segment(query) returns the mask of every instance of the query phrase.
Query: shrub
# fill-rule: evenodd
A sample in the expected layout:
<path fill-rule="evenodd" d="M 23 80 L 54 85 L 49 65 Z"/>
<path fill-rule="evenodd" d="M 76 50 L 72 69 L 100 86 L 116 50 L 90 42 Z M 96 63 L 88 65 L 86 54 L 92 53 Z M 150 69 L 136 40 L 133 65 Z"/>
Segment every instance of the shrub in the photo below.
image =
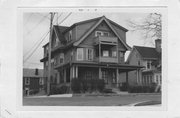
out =
<path fill-rule="evenodd" d="M 51 94 L 63 94 L 68 93 L 69 87 L 65 85 L 58 86 L 56 85 L 51 85 Z"/>
<path fill-rule="evenodd" d="M 99 92 L 102 92 L 104 90 L 105 84 L 104 80 L 102 79 L 98 79 L 97 84 L 97 88 Z"/>
<path fill-rule="evenodd" d="M 73 80 L 72 78 L 71 87 L 73 92 L 75 93 L 79 93 L 84 92 L 82 93 L 89 92 L 97 91 L 97 90 L 101 92 L 102 90 L 103 92 L 104 86 L 104 80 L 100 79 L 80 79 L 74 78 Z"/>
<path fill-rule="evenodd" d="M 80 80 L 81 79 L 75 78 L 73 80 L 72 78 L 71 87 L 72 91 L 75 93 L 80 93 L 81 91 L 81 84 L 82 84 Z"/>
<path fill-rule="evenodd" d="M 128 87 L 127 88 L 127 83 L 125 82 L 123 83 L 121 83 L 123 84 L 119 87 L 120 91 L 127 91 Z"/>
<path fill-rule="evenodd" d="M 155 87 L 153 86 L 131 86 L 128 88 L 128 92 L 131 93 L 150 93 L 155 92 Z"/>

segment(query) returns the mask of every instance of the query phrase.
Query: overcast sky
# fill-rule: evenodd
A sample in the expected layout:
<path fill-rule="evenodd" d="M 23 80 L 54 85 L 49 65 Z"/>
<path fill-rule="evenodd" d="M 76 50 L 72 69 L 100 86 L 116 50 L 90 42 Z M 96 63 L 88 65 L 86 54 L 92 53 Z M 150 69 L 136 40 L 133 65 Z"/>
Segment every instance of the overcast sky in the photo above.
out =
<path fill-rule="evenodd" d="M 23 18 L 23 60 L 27 60 L 23 63 L 23 68 L 43 68 L 43 64 L 39 62 L 41 61 L 39 60 L 43 58 L 43 50 L 42 46 L 47 43 L 49 39 L 49 35 L 45 36 L 49 32 L 50 18 L 50 14 L 48 13 L 40 13 L 34 12 L 36 13 L 24 13 Z M 140 33 L 138 32 L 134 32 L 130 31 L 130 28 L 127 23 L 127 20 L 131 20 L 140 21 L 145 18 L 148 14 L 144 13 L 95 13 L 80 13 L 76 12 L 78 13 L 73 13 L 63 22 L 59 25 L 66 26 L 70 26 L 75 23 L 81 21 L 94 18 L 99 17 L 104 15 L 105 16 L 109 19 L 128 29 L 129 30 L 126 34 L 126 39 L 129 46 L 133 47 L 133 45 L 146 46 L 153 46 L 149 44 L 144 44 L 144 42 Z M 57 13 L 59 14 L 55 16 L 53 25 L 54 24 L 60 23 L 69 13 L 62 12 L 64 13 Z M 39 42 L 46 36 L 46 37 L 41 44 L 33 54 L 32 54 L 33 50 L 36 48 L 39 43 Z M 129 52 L 126 53 L 126 59 L 129 53 Z"/>

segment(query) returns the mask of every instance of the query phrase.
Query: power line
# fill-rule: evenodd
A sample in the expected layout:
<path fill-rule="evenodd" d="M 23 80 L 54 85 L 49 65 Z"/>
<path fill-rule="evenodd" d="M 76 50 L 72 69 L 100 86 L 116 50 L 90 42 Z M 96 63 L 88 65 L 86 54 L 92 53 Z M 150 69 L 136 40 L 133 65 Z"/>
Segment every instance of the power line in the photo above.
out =
<path fill-rule="evenodd" d="M 22 57 L 24 57 L 29 53 L 30 53 L 33 48 L 38 44 L 39 40 L 33 45 L 33 47 Z M 57 18 L 58 21 L 59 17 L 61 17 L 63 13 L 61 13 Z M 48 15 L 44 16 L 45 17 Z M 43 35 L 44 36 L 46 33 Z M 38 14 L 40 14 L 39 12 Z M 47 33 L 49 33 L 48 31 Z M 42 16 L 43 16 L 43 15 L 42 14 Z M 48 19 L 49 19 L 49 18 L 48 17 Z"/>
<path fill-rule="evenodd" d="M 34 13 L 31 13 L 24 24 L 24 26 L 28 23 L 31 17 Z"/>
<path fill-rule="evenodd" d="M 33 51 L 23 62 L 24 63 L 30 58 L 39 47 L 49 33 L 50 31 L 51 30 L 53 29 L 51 29 L 46 33 L 46 34 L 44 38 L 42 38 L 42 39 L 37 46 Z M 64 22 L 72 13 L 71 11 L 58 25 Z"/>
<path fill-rule="evenodd" d="M 27 32 L 26 36 L 27 36 L 32 33 L 33 30 L 39 26 L 39 24 L 43 22 L 46 16 L 47 18 L 48 15 L 44 16 L 35 26 L 36 27 L 34 27 L 28 32 Z"/>

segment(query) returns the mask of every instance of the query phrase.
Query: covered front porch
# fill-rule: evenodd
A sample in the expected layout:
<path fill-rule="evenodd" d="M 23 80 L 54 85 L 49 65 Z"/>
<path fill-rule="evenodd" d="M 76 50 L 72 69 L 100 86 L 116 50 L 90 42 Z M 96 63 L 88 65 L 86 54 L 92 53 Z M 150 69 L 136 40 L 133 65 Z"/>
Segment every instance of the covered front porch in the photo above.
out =
<path fill-rule="evenodd" d="M 141 66 L 137 66 L 126 64 L 116 64 L 98 63 L 93 62 L 85 63 L 81 62 L 77 62 L 75 63 L 67 64 L 62 66 L 58 68 L 55 69 L 57 69 L 59 73 L 59 77 L 57 81 L 57 84 L 64 84 L 71 85 L 71 81 L 74 79 L 87 80 L 97 79 L 104 80 L 105 88 L 111 89 L 109 88 L 115 88 L 119 89 L 124 83 L 128 86 L 128 72 L 136 70 L 138 73 L 141 67 L 142 68 Z"/>

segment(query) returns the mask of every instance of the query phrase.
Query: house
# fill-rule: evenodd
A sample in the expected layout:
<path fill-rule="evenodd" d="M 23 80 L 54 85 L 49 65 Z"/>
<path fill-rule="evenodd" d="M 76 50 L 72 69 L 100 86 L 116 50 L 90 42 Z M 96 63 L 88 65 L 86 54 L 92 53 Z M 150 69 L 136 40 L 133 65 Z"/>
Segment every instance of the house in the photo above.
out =
<path fill-rule="evenodd" d="M 56 85 L 62 84 L 64 83 L 70 86 L 71 81 L 75 78 L 84 79 L 95 79 L 93 78 L 102 79 L 105 81 L 105 88 L 117 88 L 124 82 L 128 83 L 128 72 L 136 70 L 137 71 L 142 67 L 138 65 L 125 64 L 124 57 L 126 51 L 131 49 L 126 42 L 126 33 L 128 30 L 104 16 L 100 17 L 76 23 L 69 27 L 64 26 L 60 26 L 54 25 L 52 29 L 51 44 L 52 49 L 51 50 L 51 85 L 55 84 Z M 44 57 L 40 61 L 44 63 L 44 76 L 47 77 L 48 75 L 48 54 L 49 42 L 43 46 L 44 50 Z"/>
<path fill-rule="evenodd" d="M 45 86 L 45 80 L 44 80 L 45 78 L 43 76 L 43 70 L 41 69 L 35 69 L 23 68 L 23 95 L 27 96 L 28 95 L 32 94 L 37 93 L 43 90 Z"/>
<path fill-rule="evenodd" d="M 146 68 L 141 68 L 139 72 L 138 74 L 136 71 L 129 72 L 129 84 L 133 86 L 134 85 L 138 85 L 149 86 L 153 84 L 151 83 L 156 83 L 156 84 L 161 86 L 161 66 L 161 41 L 162 40 L 158 39 L 156 40 L 155 41 L 155 48 L 153 47 L 147 47 L 137 46 L 133 46 L 133 48 L 127 60 L 127 64 L 128 63 L 132 65 L 138 65 L 143 66 Z"/>

